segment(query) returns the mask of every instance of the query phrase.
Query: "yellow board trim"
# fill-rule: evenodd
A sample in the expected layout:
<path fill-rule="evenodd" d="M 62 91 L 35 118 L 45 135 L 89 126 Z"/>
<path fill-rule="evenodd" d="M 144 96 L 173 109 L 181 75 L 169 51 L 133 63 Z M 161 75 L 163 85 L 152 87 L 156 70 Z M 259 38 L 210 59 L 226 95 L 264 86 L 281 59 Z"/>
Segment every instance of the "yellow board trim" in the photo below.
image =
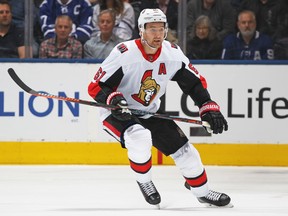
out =
<path fill-rule="evenodd" d="M 127 158 L 127 150 L 122 148 L 119 143 L 67 142 L 0 142 L 0 164 L 65 164 L 89 164 L 93 165 L 114 164 L 124 165 L 129 164 L 129 160 Z M 193 144 L 198 150 L 205 165 L 222 165 L 245 166 L 288 166 L 288 144 Z M 158 164 L 169 165 L 174 164 L 173 160 L 169 157 L 163 156 L 153 147 L 152 152 L 153 164 Z"/>

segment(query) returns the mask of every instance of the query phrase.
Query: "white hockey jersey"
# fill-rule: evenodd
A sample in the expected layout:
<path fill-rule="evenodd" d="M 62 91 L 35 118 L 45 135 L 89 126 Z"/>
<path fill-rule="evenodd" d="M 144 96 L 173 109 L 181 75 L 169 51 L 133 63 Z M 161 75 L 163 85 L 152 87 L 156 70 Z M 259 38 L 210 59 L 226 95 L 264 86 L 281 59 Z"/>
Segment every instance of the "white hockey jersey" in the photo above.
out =
<path fill-rule="evenodd" d="M 190 95 L 195 102 L 201 103 L 211 99 L 206 89 L 206 81 L 193 66 L 178 46 L 167 41 L 164 41 L 161 48 L 159 48 L 155 54 L 151 55 L 146 54 L 141 43 L 140 39 L 137 39 L 121 43 L 114 47 L 110 54 L 101 65 L 88 89 L 89 94 L 98 102 L 106 103 L 106 100 L 109 94 L 115 91 L 122 93 L 127 101 L 129 108 L 153 112 L 157 112 L 160 106 L 160 98 L 165 92 L 169 80 L 177 81 L 183 92 Z M 103 121 L 111 112 L 106 109 L 102 109 L 101 116 Z"/>

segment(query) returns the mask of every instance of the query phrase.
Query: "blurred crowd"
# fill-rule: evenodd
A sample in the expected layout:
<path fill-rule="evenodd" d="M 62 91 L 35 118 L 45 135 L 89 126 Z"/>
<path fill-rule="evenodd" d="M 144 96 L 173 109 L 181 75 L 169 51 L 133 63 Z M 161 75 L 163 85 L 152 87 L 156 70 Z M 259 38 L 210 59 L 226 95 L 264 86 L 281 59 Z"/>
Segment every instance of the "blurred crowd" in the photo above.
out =
<path fill-rule="evenodd" d="M 34 0 L 33 11 L 33 39 L 31 49 L 34 58 L 72 58 L 105 59 L 116 44 L 127 40 L 139 38 L 137 20 L 141 10 L 147 8 L 160 8 L 167 16 L 169 30 L 166 40 L 177 44 L 179 41 L 177 33 L 179 0 L 144 0 L 140 1 L 128 0 Z M 206 59 L 215 60 L 219 59 L 242 60 L 288 60 L 288 0 L 187 0 L 187 29 L 186 54 L 189 59 Z M 25 12 L 25 0 L 0 0 L 0 58 L 25 58 L 25 51 L 26 47 L 24 42 Z"/>

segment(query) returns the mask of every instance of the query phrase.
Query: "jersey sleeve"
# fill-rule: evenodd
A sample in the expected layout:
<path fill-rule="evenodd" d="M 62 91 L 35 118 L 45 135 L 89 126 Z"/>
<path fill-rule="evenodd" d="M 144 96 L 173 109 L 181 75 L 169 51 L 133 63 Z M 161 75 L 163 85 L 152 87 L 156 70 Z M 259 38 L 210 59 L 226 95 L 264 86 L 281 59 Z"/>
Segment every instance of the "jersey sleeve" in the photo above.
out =
<path fill-rule="evenodd" d="M 105 103 L 108 96 L 110 94 L 115 91 L 117 91 L 117 89 L 124 75 L 123 76 L 123 71 L 121 66 L 120 66 L 119 62 L 121 62 L 121 55 L 120 46 L 126 46 L 123 44 L 121 44 L 114 47 L 109 56 L 104 60 L 88 87 L 88 92 L 91 97 L 98 102 Z"/>
<path fill-rule="evenodd" d="M 54 26 L 55 28 L 55 17 L 53 14 L 52 10 L 55 6 L 51 0 L 44 0 L 42 4 L 41 3 L 39 12 L 40 16 L 40 20 L 41 30 L 45 39 L 54 37 L 55 33 Z"/>
<path fill-rule="evenodd" d="M 178 56 L 182 56 L 182 66 L 175 74 L 172 79 L 172 81 L 176 81 L 183 92 L 184 93 L 189 95 L 196 104 L 198 106 L 200 106 L 207 101 L 211 100 L 210 95 L 208 92 L 207 88 L 207 84 L 206 80 L 190 62 L 188 58 L 182 53 L 182 51 L 178 51 L 181 52 Z"/>
<path fill-rule="evenodd" d="M 90 3 L 88 2 L 90 1 L 83 0 L 78 18 L 79 23 L 77 23 L 77 25 L 75 35 L 76 38 L 83 43 L 90 39 L 91 34 L 93 29 L 92 24 L 92 19 L 93 11 Z"/>

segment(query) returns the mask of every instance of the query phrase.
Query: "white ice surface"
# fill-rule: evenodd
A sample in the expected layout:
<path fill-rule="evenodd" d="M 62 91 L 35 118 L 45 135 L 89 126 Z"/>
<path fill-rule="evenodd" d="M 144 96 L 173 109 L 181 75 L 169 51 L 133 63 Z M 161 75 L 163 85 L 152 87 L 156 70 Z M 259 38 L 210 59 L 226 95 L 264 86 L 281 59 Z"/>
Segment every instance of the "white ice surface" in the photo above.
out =
<path fill-rule="evenodd" d="M 284 215 L 288 216 L 288 167 L 230 167 L 206 166 L 209 181 L 211 189 L 227 193 L 231 198 L 235 208 L 208 208 L 199 203 L 193 195 L 183 186 L 184 180 L 175 166 L 153 166 L 153 181 L 161 195 L 162 201 L 159 209 L 146 203 L 135 181 L 129 166 L 0 166 L 0 216 L 102 216 L 136 216 L 140 215 L 155 216 L 168 216 L 172 215 L 179 216 L 185 215 L 194 216 L 272 216 Z"/>

